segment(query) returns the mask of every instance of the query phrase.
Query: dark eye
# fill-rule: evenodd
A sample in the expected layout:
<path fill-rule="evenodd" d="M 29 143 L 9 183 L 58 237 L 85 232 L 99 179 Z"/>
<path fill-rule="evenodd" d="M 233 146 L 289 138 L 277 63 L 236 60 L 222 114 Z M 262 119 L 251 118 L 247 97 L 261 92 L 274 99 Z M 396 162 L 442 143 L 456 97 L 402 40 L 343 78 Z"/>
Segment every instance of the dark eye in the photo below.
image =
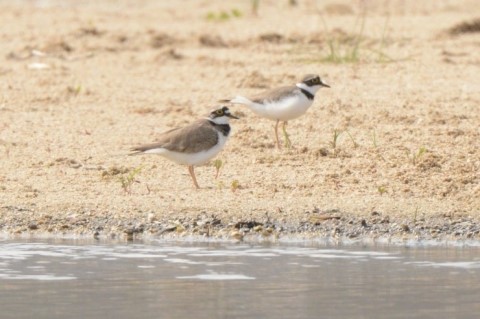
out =
<path fill-rule="evenodd" d="M 315 78 L 314 81 L 314 83 L 319 83 L 320 81 L 320 79 L 319 78 Z"/>
<path fill-rule="evenodd" d="M 215 114 L 219 115 L 223 115 L 223 110 L 217 110 L 216 109 Z"/>

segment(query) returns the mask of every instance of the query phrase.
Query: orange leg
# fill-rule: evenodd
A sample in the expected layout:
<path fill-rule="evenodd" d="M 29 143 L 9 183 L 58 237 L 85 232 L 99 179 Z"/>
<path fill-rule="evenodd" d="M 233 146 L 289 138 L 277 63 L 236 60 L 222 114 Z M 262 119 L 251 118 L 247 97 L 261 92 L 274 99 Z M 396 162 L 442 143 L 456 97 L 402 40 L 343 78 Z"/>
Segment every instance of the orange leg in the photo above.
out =
<path fill-rule="evenodd" d="M 194 184 L 197 190 L 198 189 L 200 188 L 197 182 L 194 170 L 194 166 L 193 165 L 189 165 L 188 168 L 190 174 L 192 178 Z"/>
<path fill-rule="evenodd" d="M 285 145 L 287 148 L 291 148 L 292 144 L 290 138 L 289 140 L 289 136 L 286 130 L 287 121 L 284 121 L 283 124 L 283 130 L 285 141 Z"/>
<path fill-rule="evenodd" d="M 275 131 L 276 145 L 278 149 L 282 148 L 280 146 L 278 135 L 278 126 L 280 121 L 278 120 L 277 119 L 275 127 Z"/>

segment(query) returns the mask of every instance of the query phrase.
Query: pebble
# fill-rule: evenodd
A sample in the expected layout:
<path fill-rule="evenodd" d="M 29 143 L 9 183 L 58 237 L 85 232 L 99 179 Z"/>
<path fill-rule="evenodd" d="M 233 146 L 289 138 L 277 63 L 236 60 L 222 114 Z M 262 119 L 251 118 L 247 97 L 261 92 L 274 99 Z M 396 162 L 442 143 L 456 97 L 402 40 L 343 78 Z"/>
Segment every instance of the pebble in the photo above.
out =
<path fill-rule="evenodd" d="M 387 216 L 383 213 L 370 213 L 364 217 L 337 211 L 331 214 L 325 214 L 321 212 L 309 212 L 305 217 L 294 222 L 284 217 L 275 218 L 270 215 L 264 219 L 255 220 L 251 219 L 231 221 L 226 218 L 222 219 L 206 213 L 200 213 L 195 217 L 179 217 L 172 219 L 172 215 L 163 216 L 152 212 L 145 213 L 141 223 L 121 214 L 112 214 L 97 216 L 95 212 L 67 212 L 63 215 L 41 213 L 22 207 L 3 207 L 0 222 L 0 233 L 21 234 L 33 231 L 37 233 L 50 233 L 49 236 L 79 234 L 89 234 L 95 238 L 103 236 L 114 238 L 124 235 L 127 240 L 149 236 L 159 237 L 192 235 L 197 236 L 243 240 L 250 238 L 273 238 L 285 236 L 295 236 L 307 238 L 350 238 L 356 240 L 383 237 L 401 239 L 426 240 L 430 239 L 445 240 L 480 240 L 480 220 L 475 217 L 458 217 L 454 220 L 449 217 L 439 216 L 423 217 L 419 219 Z M 330 216 L 317 218 L 319 216 Z"/>
<path fill-rule="evenodd" d="M 37 223 L 33 222 L 31 223 L 29 223 L 28 228 L 28 229 L 33 230 L 37 230 L 38 228 L 38 227 Z"/>

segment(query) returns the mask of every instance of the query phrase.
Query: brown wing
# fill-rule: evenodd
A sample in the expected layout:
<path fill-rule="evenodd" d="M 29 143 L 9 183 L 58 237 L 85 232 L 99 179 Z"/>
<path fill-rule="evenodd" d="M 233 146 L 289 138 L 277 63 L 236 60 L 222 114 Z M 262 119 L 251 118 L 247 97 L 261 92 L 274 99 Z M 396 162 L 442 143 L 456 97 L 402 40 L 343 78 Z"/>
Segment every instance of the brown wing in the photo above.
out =
<path fill-rule="evenodd" d="M 218 141 L 218 133 L 207 119 L 201 119 L 185 127 L 175 129 L 162 133 L 158 141 L 154 143 L 139 146 L 132 148 L 132 151 L 139 153 L 158 148 L 163 148 L 172 151 L 187 153 L 195 153 L 214 146 Z"/>
<path fill-rule="evenodd" d="M 284 86 L 286 87 L 281 87 L 264 92 L 252 97 L 251 100 L 252 101 L 256 103 L 262 103 L 268 101 L 277 101 L 283 98 L 293 95 L 298 89 L 296 86 Z"/>

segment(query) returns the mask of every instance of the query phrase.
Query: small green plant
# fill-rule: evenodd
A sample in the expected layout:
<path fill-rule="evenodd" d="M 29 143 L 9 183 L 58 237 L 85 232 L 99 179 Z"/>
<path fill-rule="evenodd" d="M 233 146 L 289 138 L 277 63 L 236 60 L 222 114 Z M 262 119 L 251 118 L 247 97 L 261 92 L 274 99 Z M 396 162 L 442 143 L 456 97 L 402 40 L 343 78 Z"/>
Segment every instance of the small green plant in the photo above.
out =
<path fill-rule="evenodd" d="M 342 134 L 342 131 L 335 129 L 334 128 L 333 134 L 333 138 L 331 142 L 330 141 L 330 146 L 331 146 L 334 152 L 335 157 L 336 156 L 337 150 L 337 145 L 339 136 Z"/>
<path fill-rule="evenodd" d="M 327 26 L 326 20 L 322 15 L 320 16 L 324 27 L 324 33 L 329 36 L 326 41 L 328 45 L 328 52 L 320 60 L 324 62 L 339 64 L 344 63 L 357 63 L 365 59 L 365 52 L 368 51 L 373 52 L 376 58 L 369 60 L 377 62 L 388 62 L 395 61 L 383 52 L 385 48 L 389 22 L 389 16 L 386 18 L 381 39 L 372 43 L 365 41 L 364 33 L 365 29 L 367 14 L 367 10 L 364 4 L 361 9 L 361 13 L 357 17 L 354 27 L 353 32 L 346 33 L 344 32 L 331 32 Z M 375 43 L 379 43 L 377 48 Z"/>
<path fill-rule="evenodd" d="M 208 20 L 211 21 L 226 21 L 232 18 L 238 18 L 242 17 L 242 12 L 237 9 L 233 9 L 229 11 L 221 11 L 216 13 L 211 11 L 207 13 L 208 14 L 204 17 Z"/>
<path fill-rule="evenodd" d="M 338 39 L 330 39 L 327 41 L 329 52 L 321 61 L 338 64 L 345 63 L 355 63 L 359 61 L 358 49 L 357 44 L 350 51 L 347 46 L 347 48 L 342 47 L 342 42 Z"/>
<path fill-rule="evenodd" d="M 222 181 L 218 181 L 217 184 L 217 188 L 218 190 L 222 190 L 225 186 L 224 182 Z"/>
<path fill-rule="evenodd" d="M 144 166 L 140 166 L 123 175 L 119 177 L 119 181 L 121 185 L 122 188 L 126 194 L 131 194 L 131 192 L 132 186 L 134 182 L 137 182 L 135 178 L 141 171 L 143 167 Z"/>
<path fill-rule="evenodd" d="M 256 16 L 258 15 L 258 11 L 260 0 L 251 0 L 251 4 L 252 14 Z"/>
<path fill-rule="evenodd" d="M 377 148 L 378 147 L 376 134 L 376 130 L 374 129 L 373 128 L 372 135 L 372 141 L 374 148 Z"/>
<path fill-rule="evenodd" d="M 220 171 L 220 169 L 223 167 L 223 163 L 221 159 L 216 159 L 213 164 L 214 168 L 215 166 L 216 172 L 215 179 L 217 179 L 219 175 Z"/>
<path fill-rule="evenodd" d="M 242 17 L 242 12 L 240 10 L 236 9 L 232 9 L 231 11 L 231 15 L 234 17 L 238 18 Z"/>
<path fill-rule="evenodd" d="M 82 90 L 82 86 L 81 85 L 77 85 L 75 86 L 68 86 L 67 88 L 67 92 L 69 95 L 73 95 L 75 96 L 79 95 Z"/>
<path fill-rule="evenodd" d="M 215 20 L 216 18 L 216 14 L 212 12 L 208 12 L 205 17 L 206 20 Z"/>
<path fill-rule="evenodd" d="M 228 12 L 223 11 L 221 12 L 220 12 L 218 16 L 218 20 L 222 21 L 230 19 L 230 16 Z"/>
<path fill-rule="evenodd" d="M 414 218 L 414 222 L 418 221 L 417 220 L 418 212 L 418 206 L 415 207 Z"/>
<path fill-rule="evenodd" d="M 383 194 L 387 192 L 387 190 L 385 186 L 381 186 L 377 187 L 377 189 L 378 193 L 382 196 Z"/>
<path fill-rule="evenodd" d="M 231 184 L 231 190 L 232 192 L 236 192 L 240 187 L 239 181 L 237 180 L 233 180 Z"/>
<path fill-rule="evenodd" d="M 328 54 L 322 59 L 324 62 L 337 63 L 335 64 L 344 63 L 357 63 L 360 59 L 360 45 L 363 40 L 363 34 L 365 26 L 366 18 L 366 10 L 363 10 L 361 16 L 357 17 L 356 25 L 360 22 L 360 30 L 356 35 L 352 36 L 335 36 L 331 35 L 327 41 L 329 50 Z M 321 19 L 323 23 L 325 32 L 327 34 L 329 34 L 327 24 L 322 14 Z"/>
<path fill-rule="evenodd" d="M 380 49 L 377 51 L 376 52 L 378 55 L 377 61 L 382 63 L 383 62 L 390 62 L 394 60 L 384 53 L 384 47 L 385 49 L 387 31 L 390 19 L 390 17 L 388 14 L 385 20 L 385 21 L 380 44 Z"/>
<path fill-rule="evenodd" d="M 349 137 L 353 144 L 354 148 L 357 148 L 359 145 L 355 140 L 349 131 L 347 131 L 349 130 L 345 131 Z"/>
<path fill-rule="evenodd" d="M 416 165 L 418 161 L 427 151 L 427 149 L 423 146 L 419 148 L 417 152 L 410 152 L 408 155 L 412 164 L 415 165 Z"/>

